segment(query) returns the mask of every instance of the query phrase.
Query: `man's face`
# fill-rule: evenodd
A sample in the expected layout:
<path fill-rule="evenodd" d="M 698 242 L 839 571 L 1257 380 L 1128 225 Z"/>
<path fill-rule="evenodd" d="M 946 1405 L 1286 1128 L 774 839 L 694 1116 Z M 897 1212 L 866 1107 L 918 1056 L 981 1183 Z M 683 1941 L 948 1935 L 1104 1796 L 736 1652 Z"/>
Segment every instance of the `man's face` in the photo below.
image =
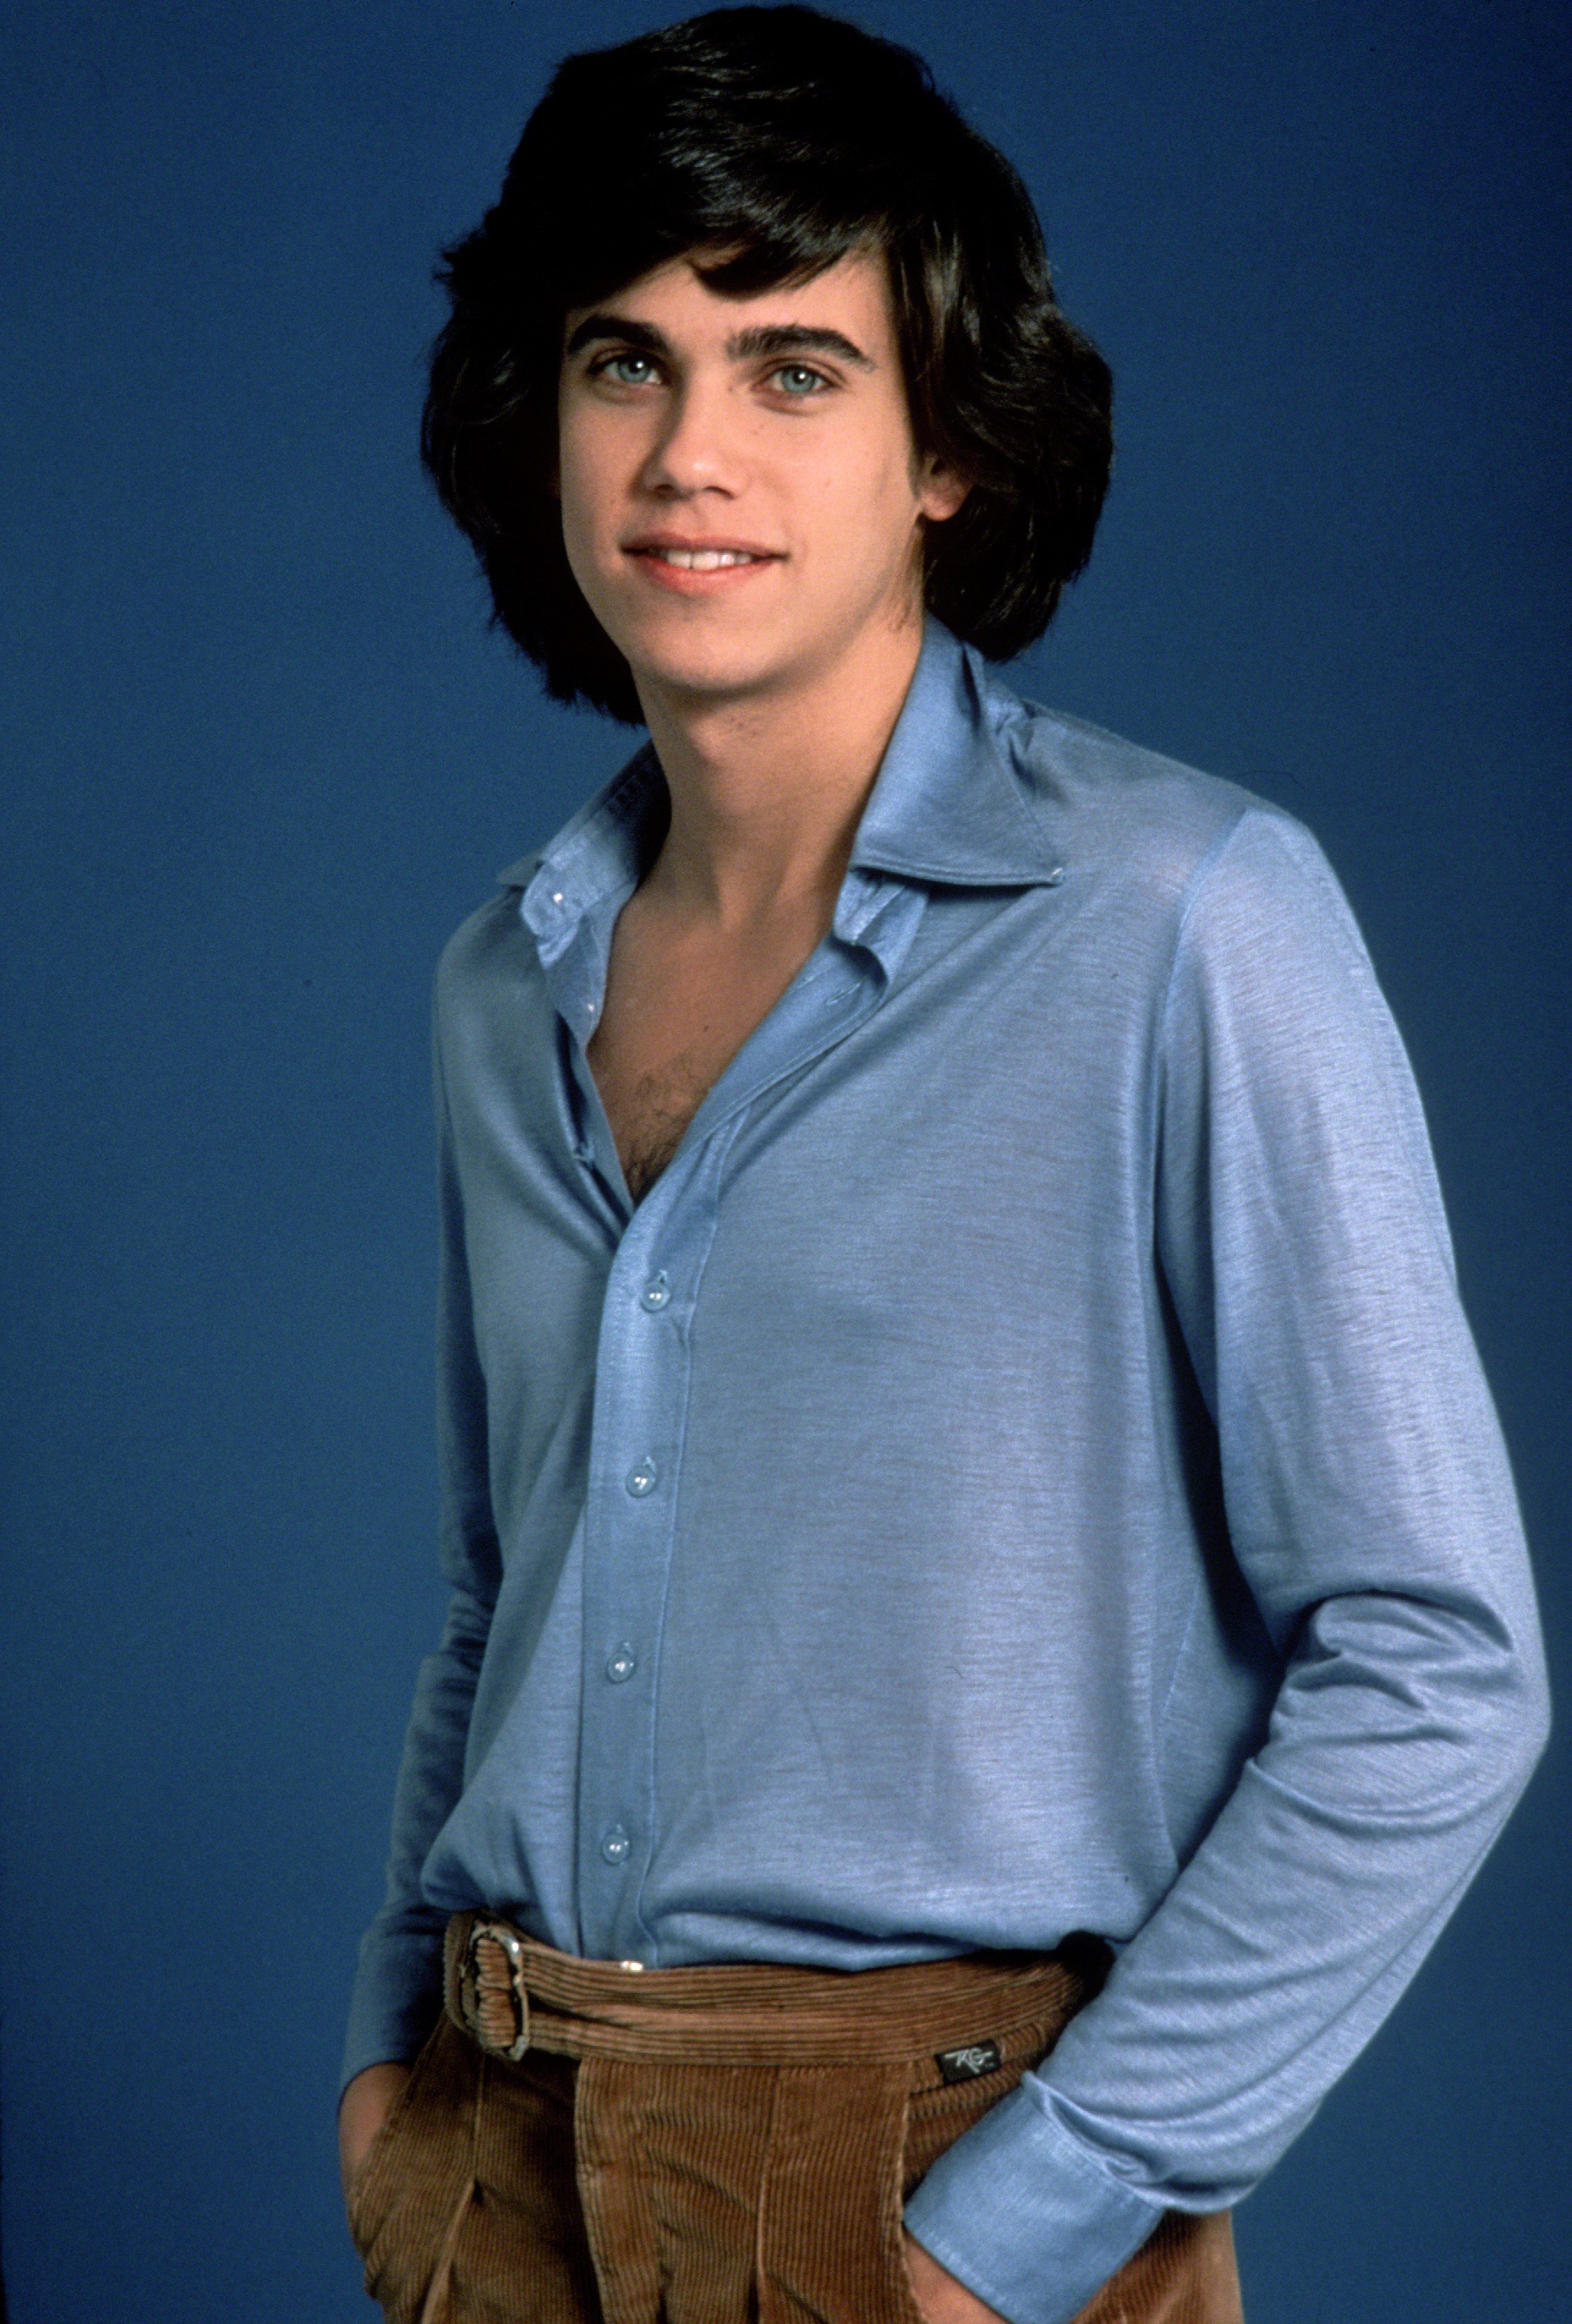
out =
<path fill-rule="evenodd" d="M 852 254 L 803 285 L 736 299 L 710 290 L 685 258 L 649 272 L 596 309 L 567 315 L 560 391 L 560 492 L 567 558 L 589 604 L 639 677 L 684 693 L 737 697 L 809 684 L 879 630 L 898 632 L 921 621 L 920 523 L 954 513 L 966 487 L 915 454 L 882 255 Z"/>

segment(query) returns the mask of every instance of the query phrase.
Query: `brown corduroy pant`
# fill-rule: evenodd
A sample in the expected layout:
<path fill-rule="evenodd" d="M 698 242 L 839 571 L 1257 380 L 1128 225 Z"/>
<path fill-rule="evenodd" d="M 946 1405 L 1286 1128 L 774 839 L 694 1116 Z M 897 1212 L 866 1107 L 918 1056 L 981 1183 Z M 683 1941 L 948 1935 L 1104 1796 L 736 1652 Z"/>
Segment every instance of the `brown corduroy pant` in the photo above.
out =
<path fill-rule="evenodd" d="M 1046 2053 L 1090 1987 L 1068 1959 L 992 1953 L 849 1975 L 760 1964 L 646 1971 L 575 1959 L 506 1931 L 513 1970 L 474 1915 L 460 1914 L 448 1930 L 446 2010 L 351 2188 L 351 2227 L 390 2324 L 923 2324 L 903 2257 L 901 2204 L 937 2157 Z M 1144 2247 L 1093 2297 L 1076 2324 L 1242 2324 L 1229 2218 L 1169 2212 Z M 501 1993 L 482 1997 L 465 1966 L 490 1960 L 528 1994 L 527 2034 Z M 494 2053 L 517 2034 L 529 2042 L 517 2060 Z"/>

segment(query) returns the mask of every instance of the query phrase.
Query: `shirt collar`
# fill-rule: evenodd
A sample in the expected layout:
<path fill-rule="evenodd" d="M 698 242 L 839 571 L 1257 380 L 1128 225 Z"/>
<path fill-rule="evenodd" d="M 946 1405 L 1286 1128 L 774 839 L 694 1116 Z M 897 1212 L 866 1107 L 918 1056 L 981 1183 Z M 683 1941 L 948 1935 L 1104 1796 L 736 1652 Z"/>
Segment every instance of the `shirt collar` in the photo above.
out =
<path fill-rule="evenodd" d="M 1062 862 L 1012 766 L 1005 729 L 1022 715 L 1017 697 L 988 677 L 980 658 L 930 617 L 916 669 L 855 835 L 843 904 L 870 889 L 869 873 L 928 883 L 985 886 L 1055 885 L 1062 874 Z M 547 959 L 567 946 L 582 917 L 611 891 L 635 886 L 664 811 L 662 778 L 653 749 L 648 743 L 539 851 L 508 869 L 501 884 L 521 890 L 520 910 Z"/>
<path fill-rule="evenodd" d="M 859 826 L 850 860 L 852 869 L 886 872 L 931 883 L 982 886 L 1056 884 L 1062 862 L 1014 771 L 1002 728 L 1022 715 L 1018 698 L 989 677 L 980 657 L 930 616 L 917 668 Z"/>

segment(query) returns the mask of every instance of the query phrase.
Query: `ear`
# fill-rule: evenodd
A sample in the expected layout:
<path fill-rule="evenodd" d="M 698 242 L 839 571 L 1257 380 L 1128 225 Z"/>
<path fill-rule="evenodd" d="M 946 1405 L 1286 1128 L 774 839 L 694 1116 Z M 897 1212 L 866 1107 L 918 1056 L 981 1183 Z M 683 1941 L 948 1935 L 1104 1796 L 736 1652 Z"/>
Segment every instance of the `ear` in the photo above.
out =
<path fill-rule="evenodd" d="M 942 522 L 954 516 L 962 505 L 971 487 L 970 480 L 930 455 L 924 462 L 919 480 L 918 499 L 919 513 L 930 522 Z"/>

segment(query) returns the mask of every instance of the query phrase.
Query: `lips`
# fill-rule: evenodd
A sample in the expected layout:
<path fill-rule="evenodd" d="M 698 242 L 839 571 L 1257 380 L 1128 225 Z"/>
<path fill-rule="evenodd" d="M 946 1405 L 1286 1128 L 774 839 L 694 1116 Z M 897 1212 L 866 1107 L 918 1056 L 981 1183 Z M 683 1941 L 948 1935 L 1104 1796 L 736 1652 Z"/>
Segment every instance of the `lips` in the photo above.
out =
<path fill-rule="evenodd" d="M 666 531 L 637 536 L 621 545 L 644 586 L 670 599 L 697 602 L 724 599 L 746 589 L 785 559 L 785 553 L 756 542 L 721 538 L 696 538 Z"/>
<path fill-rule="evenodd" d="M 731 549 L 670 548 L 636 552 L 657 559 L 677 569 L 700 572 L 715 570 L 764 561 L 753 552 Z"/>
<path fill-rule="evenodd" d="M 734 570 L 779 560 L 780 553 L 755 543 L 713 539 L 695 539 L 663 534 L 642 535 L 624 544 L 625 552 L 673 572 L 702 574 Z"/>

